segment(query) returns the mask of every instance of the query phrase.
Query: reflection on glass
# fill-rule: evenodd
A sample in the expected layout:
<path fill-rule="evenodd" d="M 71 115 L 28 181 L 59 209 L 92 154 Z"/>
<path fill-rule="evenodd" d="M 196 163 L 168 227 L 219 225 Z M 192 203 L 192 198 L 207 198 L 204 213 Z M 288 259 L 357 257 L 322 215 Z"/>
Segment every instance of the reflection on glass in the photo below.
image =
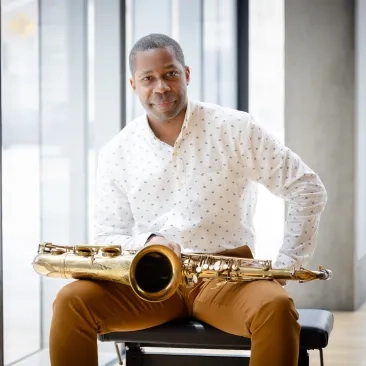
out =
<path fill-rule="evenodd" d="M 73 165 L 79 158 L 78 154 L 84 154 L 81 147 L 77 152 L 72 144 L 77 143 L 82 144 L 82 139 L 75 142 L 75 136 L 84 122 L 82 119 L 76 120 L 73 114 L 73 101 L 70 91 L 72 82 L 75 89 L 79 89 L 78 84 L 80 80 L 71 80 L 71 65 L 77 68 L 78 62 L 73 57 L 71 45 L 72 40 L 77 41 L 80 36 L 76 29 L 71 39 L 71 23 L 75 16 L 79 16 L 79 21 L 83 22 L 83 17 L 72 13 L 71 1 L 47 0 L 40 9 L 42 22 L 40 27 L 41 47 L 40 51 L 41 67 L 41 79 L 40 92 L 42 102 L 41 115 L 41 175 L 42 179 L 41 202 L 42 241 L 48 241 L 70 245 L 75 240 L 70 223 L 71 217 L 82 227 L 83 217 L 73 212 L 72 192 L 75 188 L 75 182 L 81 179 L 79 175 L 72 175 Z M 42 340 L 42 347 L 48 347 L 48 337 L 52 311 L 52 302 L 60 288 L 68 282 L 42 277 L 42 303 L 43 307 L 42 320 L 43 332 L 45 336 Z M 81 0 L 74 0 L 76 6 Z M 80 43 L 79 47 L 86 47 Z M 82 170 L 79 174 L 83 174 Z"/>
<path fill-rule="evenodd" d="M 3 239 L 4 261 L 4 328 L 5 364 L 13 363 L 41 349 L 47 354 L 48 338 L 53 299 L 60 288 L 68 282 L 40 278 L 33 270 L 31 263 L 36 253 L 38 243 L 45 240 L 63 244 L 74 244 L 88 242 L 88 227 L 89 207 L 87 203 L 88 191 L 88 165 L 94 162 L 95 149 L 88 138 L 87 77 L 87 63 L 93 56 L 87 57 L 87 7 L 84 0 L 49 0 L 45 1 L 2 1 L 2 32 L 3 148 Z"/>
<path fill-rule="evenodd" d="M 38 350 L 40 345 L 40 280 L 34 273 L 30 264 L 40 236 L 40 214 L 39 113 L 38 80 L 39 76 L 38 31 L 38 15 L 37 1 L 29 1 L 17 6 L 13 1 L 2 2 L 1 24 L 2 36 L 1 52 L 2 62 L 2 121 L 3 149 L 2 161 L 3 229 L 4 333 L 4 350 L 5 364 L 9 364 Z"/>

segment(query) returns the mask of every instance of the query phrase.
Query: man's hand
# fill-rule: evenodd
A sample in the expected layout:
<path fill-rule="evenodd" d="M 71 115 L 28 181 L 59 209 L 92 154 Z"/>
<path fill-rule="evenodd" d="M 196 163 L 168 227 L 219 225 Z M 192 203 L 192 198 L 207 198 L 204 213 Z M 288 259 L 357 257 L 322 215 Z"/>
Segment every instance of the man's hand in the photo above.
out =
<path fill-rule="evenodd" d="M 178 256 L 180 259 L 181 255 L 181 249 L 180 245 L 165 238 L 161 236 L 154 235 L 146 242 L 145 246 L 154 245 L 163 245 L 168 247 L 174 251 Z"/>

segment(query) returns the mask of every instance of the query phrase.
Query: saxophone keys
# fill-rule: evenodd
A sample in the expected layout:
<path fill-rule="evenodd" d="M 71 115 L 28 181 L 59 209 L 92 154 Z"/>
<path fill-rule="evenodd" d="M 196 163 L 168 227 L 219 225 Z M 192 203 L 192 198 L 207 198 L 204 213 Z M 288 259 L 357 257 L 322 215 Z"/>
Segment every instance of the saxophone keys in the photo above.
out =
<path fill-rule="evenodd" d="M 64 249 L 56 248 L 58 249 L 54 248 L 53 249 L 52 248 L 50 252 L 52 256 L 53 255 L 60 255 L 65 253 L 65 250 Z"/>
<path fill-rule="evenodd" d="M 77 256 L 78 255 L 85 257 L 91 256 L 93 254 L 93 250 L 89 247 L 87 246 L 78 246 L 74 248 L 74 252 Z"/>
<path fill-rule="evenodd" d="M 201 267 L 205 270 L 207 270 L 209 267 L 209 265 L 207 264 L 205 264 Z"/>
<path fill-rule="evenodd" d="M 214 270 L 218 271 L 220 268 L 220 261 L 217 261 L 214 265 Z"/>
<path fill-rule="evenodd" d="M 199 265 L 196 269 L 196 272 L 199 273 L 203 270 L 202 269 Z"/>
<path fill-rule="evenodd" d="M 193 281 L 196 285 L 198 281 L 198 278 L 196 274 L 194 274 L 192 278 Z"/>
<path fill-rule="evenodd" d="M 224 270 L 228 269 L 228 265 L 227 264 L 223 264 L 222 269 Z"/>
<path fill-rule="evenodd" d="M 102 256 L 114 257 L 115 256 L 121 255 L 121 250 L 119 248 L 113 247 L 106 247 L 101 249 L 102 252 Z"/>

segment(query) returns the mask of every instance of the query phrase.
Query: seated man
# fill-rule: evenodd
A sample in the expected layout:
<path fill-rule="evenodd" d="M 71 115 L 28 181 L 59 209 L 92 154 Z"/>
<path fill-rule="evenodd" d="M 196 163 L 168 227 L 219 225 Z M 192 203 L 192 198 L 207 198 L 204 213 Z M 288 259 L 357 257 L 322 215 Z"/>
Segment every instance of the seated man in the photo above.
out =
<path fill-rule="evenodd" d="M 319 177 L 294 153 L 279 142 L 254 120 L 250 114 L 216 105 L 190 100 L 187 90 L 190 80 L 190 68 L 186 66 L 182 50 L 178 43 L 165 35 L 151 34 L 139 40 L 130 51 L 131 85 L 147 113 L 130 123 L 101 150 L 98 164 L 95 225 L 95 245 L 119 244 L 125 249 L 140 249 L 146 245 L 161 244 L 172 248 L 177 254 L 194 252 L 217 253 L 230 250 L 232 255 L 243 256 L 242 248 L 246 245 L 253 250 L 255 238 L 253 222 L 256 200 L 256 186 L 261 183 L 271 192 L 289 203 L 283 243 L 273 267 L 284 268 L 305 265 L 314 252 L 321 214 L 326 204 L 326 191 Z M 98 366 L 97 334 L 115 331 L 131 331 L 159 325 L 179 317 L 190 315 L 226 332 L 252 338 L 251 366 L 297 366 L 300 328 L 296 309 L 281 281 L 261 281 L 246 283 L 227 283 L 218 287 L 217 280 L 200 282 L 190 289 L 182 287 L 169 299 L 159 302 L 148 302 L 137 297 L 130 286 L 104 281 L 79 280 L 65 286 L 58 294 L 54 303 L 50 339 L 51 366 Z"/>

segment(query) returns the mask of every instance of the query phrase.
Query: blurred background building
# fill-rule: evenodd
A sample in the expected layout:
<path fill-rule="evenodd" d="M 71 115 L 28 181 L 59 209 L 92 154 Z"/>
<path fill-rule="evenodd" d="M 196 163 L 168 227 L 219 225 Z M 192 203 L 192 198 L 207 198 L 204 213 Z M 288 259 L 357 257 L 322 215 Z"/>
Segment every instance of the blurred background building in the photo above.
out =
<path fill-rule="evenodd" d="M 41 278 L 33 270 L 31 263 L 40 241 L 69 245 L 91 242 L 95 172 L 99 148 L 143 111 L 128 84 L 128 53 L 134 42 L 148 33 L 158 32 L 170 35 L 181 43 L 192 72 L 189 94 L 193 98 L 247 111 L 298 154 L 320 175 L 328 191 L 329 201 L 322 219 L 317 251 L 311 264 L 312 268 L 320 264 L 335 271 L 332 282 L 288 286 L 299 306 L 352 311 L 359 309 L 366 299 L 366 0 L 337 0 L 1 0 L 1 34 L 2 194 L 3 356 L 5 365 L 47 365 L 48 335 L 54 296 L 67 281 Z M 274 259 L 282 240 L 285 207 L 282 201 L 260 188 L 256 221 L 258 258 Z M 101 366 L 115 359 L 112 345 L 104 344 L 100 346 Z"/>

